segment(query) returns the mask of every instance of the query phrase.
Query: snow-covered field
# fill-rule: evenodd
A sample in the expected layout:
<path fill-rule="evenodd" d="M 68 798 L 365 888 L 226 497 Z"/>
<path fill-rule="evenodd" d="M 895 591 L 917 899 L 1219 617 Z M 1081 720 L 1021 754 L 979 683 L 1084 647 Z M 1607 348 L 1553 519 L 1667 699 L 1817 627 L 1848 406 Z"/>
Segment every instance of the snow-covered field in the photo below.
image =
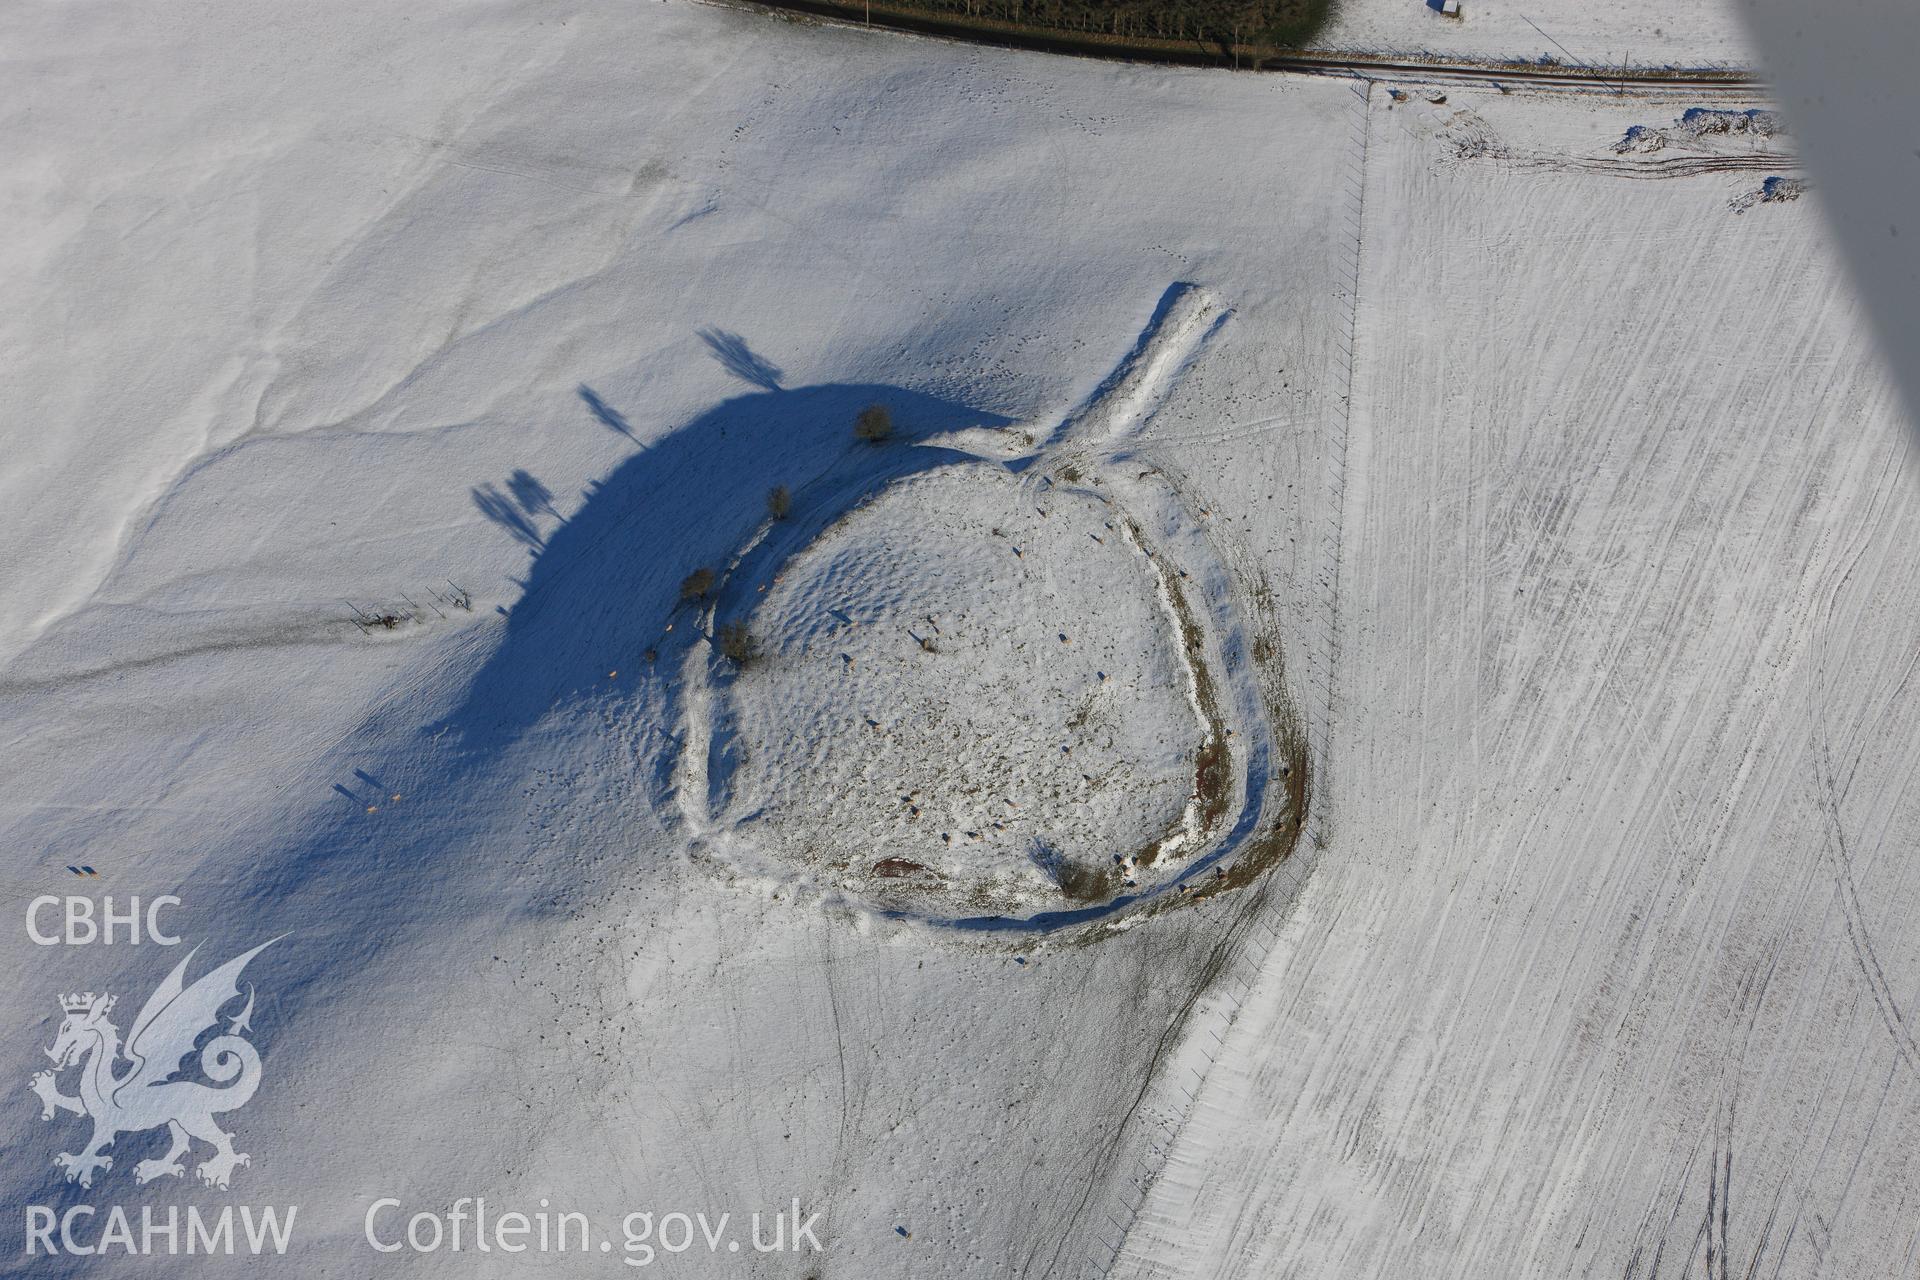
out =
<path fill-rule="evenodd" d="M 612 1274 L 626 1212 L 818 1212 L 823 1254 L 660 1253 L 669 1275 L 1910 1276 L 1917 1265 L 1916 807 L 1919 497 L 1899 408 L 1782 133 L 1685 123 L 1767 102 L 1302 79 L 1072 63 L 683 5 L 24 7 L 0 17 L 7 351 L 0 678 L 14 1078 L 0 1144 L 9 1234 L 35 1206 L 298 1205 L 288 1260 L 14 1256 L 28 1274 Z M 166 1138 L 125 1134 L 84 1189 L 53 1164 L 87 1129 L 29 1092 L 74 992 L 114 992 L 120 1032 L 191 944 L 194 975 L 275 936 L 239 986 L 264 1066 L 257 1097 L 221 1120 L 250 1158 L 224 1188 L 133 1172 Z M 607 1253 L 375 1252 L 368 1207 L 397 1199 L 382 1236 L 464 1197 L 588 1213 Z M 180 947 L 35 946 L 23 923 L 35 895 L 175 895 Z M 1663 27 L 1661 62 L 1742 61 L 1733 15 L 1713 8 Z M 1309 766 L 1307 827 L 1287 860 L 1222 892 L 1181 893 L 1278 839 Z M 1401 50 L 1438 14 L 1355 0 L 1334 32 Z M 1099 930 L 945 929 L 933 920 L 1110 905 Z M 1217 826 L 1195 817 L 1212 736 L 1229 762 Z M 1561 4 L 1527 16 L 1569 43 L 1604 11 Z M 881 402 L 903 429 L 882 446 L 853 439 L 853 415 Z M 744 619 L 759 653 L 731 665 L 710 641 Z M 1126 863 L 1145 843 L 1198 830 L 1167 862 Z M 682 601 L 683 578 L 719 570 L 711 596 Z"/>
<path fill-rule="evenodd" d="M 1443 15 L 1440 4 L 1416 0 L 1337 0 L 1332 17 L 1312 41 L 1316 47 L 1376 54 L 1485 62 L 1550 61 L 1596 68 L 1751 68 L 1755 63 L 1750 39 L 1734 5 L 1725 2 L 1678 4 L 1656 0 L 1612 0 L 1611 4 L 1582 0 L 1461 0 L 1458 15 Z"/>
<path fill-rule="evenodd" d="M 1745 178 L 1717 174 L 1625 181 L 1597 162 L 1607 138 L 1661 110 L 1454 94 L 1451 113 L 1377 104 L 1371 118 L 1355 400 L 1345 526 L 1344 634 L 1326 795 L 1334 835 L 1246 1001 L 1115 1270 L 1121 1275 L 1910 1275 L 1919 1264 L 1916 1043 L 1920 814 L 1916 604 L 1909 582 L 1920 518 L 1908 440 L 1852 298 L 1823 247 L 1810 200 L 1728 212 Z M 1467 116 L 1475 133 L 1562 158 L 1552 167 L 1448 154 Z"/>

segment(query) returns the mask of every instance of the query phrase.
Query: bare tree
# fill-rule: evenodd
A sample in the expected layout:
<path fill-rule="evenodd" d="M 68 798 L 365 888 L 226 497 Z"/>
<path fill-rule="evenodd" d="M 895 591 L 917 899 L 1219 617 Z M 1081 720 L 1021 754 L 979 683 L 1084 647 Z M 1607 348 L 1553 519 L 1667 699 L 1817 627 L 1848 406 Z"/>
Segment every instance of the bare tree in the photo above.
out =
<path fill-rule="evenodd" d="M 861 410 L 855 419 L 854 432 L 856 438 L 877 444 L 889 438 L 893 431 L 893 423 L 890 412 L 884 405 L 872 404 Z"/>
<path fill-rule="evenodd" d="M 745 620 L 735 620 L 722 625 L 719 634 L 719 646 L 722 653 L 738 665 L 744 665 L 757 655 L 758 646 Z"/>
<path fill-rule="evenodd" d="M 792 504 L 791 493 L 785 485 L 777 485 L 768 492 L 766 502 L 768 513 L 775 520 L 784 520 L 790 513 Z"/>
<path fill-rule="evenodd" d="M 680 596 L 683 601 L 703 599 L 711 590 L 715 581 L 715 574 L 711 569 L 702 567 L 689 574 L 680 584 Z"/>

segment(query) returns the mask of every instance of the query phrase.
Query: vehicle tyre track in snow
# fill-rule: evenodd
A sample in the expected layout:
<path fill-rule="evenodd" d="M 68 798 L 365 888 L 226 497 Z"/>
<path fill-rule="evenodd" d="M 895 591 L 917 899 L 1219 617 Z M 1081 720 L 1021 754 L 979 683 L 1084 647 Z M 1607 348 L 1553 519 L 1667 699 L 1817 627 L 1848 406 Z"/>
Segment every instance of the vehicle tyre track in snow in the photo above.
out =
<path fill-rule="evenodd" d="M 1775 173 L 1799 167 L 1797 157 L 1776 153 L 1755 153 L 1742 155 L 1716 155 L 1672 156 L 1649 160 L 1535 156 L 1516 158 L 1518 167 L 1552 171 L 1569 171 L 1638 179 L 1667 179 L 1723 172 L 1750 172 Z"/>
<path fill-rule="evenodd" d="M 1211 988 L 1224 991 L 1221 1006 L 1204 1027 L 1186 1031 L 1175 1023 L 1157 1045 L 1148 1086 L 1169 1087 L 1158 1071 L 1171 1035 L 1197 1051 L 1206 1066 L 1190 1065 L 1196 1088 L 1203 1086 L 1225 1044 L 1223 1035 L 1234 1023 L 1280 935 L 1273 916 L 1291 903 L 1330 836 L 1328 757 L 1335 714 L 1340 645 L 1340 584 L 1346 508 L 1347 444 L 1352 429 L 1361 278 L 1365 241 L 1365 195 L 1371 140 L 1372 83 L 1355 84 L 1358 124 L 1353 142 L 1347 225 L 1352 237 L 1345 292 L 1346 330 L 1341 346 L 1343 386 L 1338 430 L 1327 443 L 1325 480 L 1330 497 L 1318 584 L 1325 638 L 1322 650 L 1306 652 L 1307 683 L 1323 700 L 1306 718 L 1314 728 L 1308 746 L 1312 762 L 1305 818 L 1306 864 L 1297 848 L 1283 865 L 1262 878 L 1241 901 L 1231 901 L 1232 921 L 1215 956 L 1183 1006 L 1180 1022 L 1190 1021 L 1199 1002 Z M 1134 1195 L 1119 1197 L 1118 1235 L 1093 1262 L 1093 1275 L 1107 1277 L 1118 1262 L 1147 1194 L 1164 1170 L 1174 1139 L 1185 1126 L 1198 1102 L 1197 1093 L 1176 1084 L 1186 1103 L 1173 1107 L 1159 1146 L 1148 1144 L 1132 1184 Z M 1230 958 L 1239 964 L 1239 990 L 1226 990 L 1218 979 Z M 1257 923 L 1265 933 L 1230 955 L 1223 949 Z M 1141 1111 L 1147 1091 L 1129 1109 L 1129 1117 Z M 1261 619 L 1258 601 L 1252 602 L 1249 617 Z M 1244 590 L 1258 581 L 1242 572 Z M 1287 892 L 1274 902 L 1283 876 Z"/>

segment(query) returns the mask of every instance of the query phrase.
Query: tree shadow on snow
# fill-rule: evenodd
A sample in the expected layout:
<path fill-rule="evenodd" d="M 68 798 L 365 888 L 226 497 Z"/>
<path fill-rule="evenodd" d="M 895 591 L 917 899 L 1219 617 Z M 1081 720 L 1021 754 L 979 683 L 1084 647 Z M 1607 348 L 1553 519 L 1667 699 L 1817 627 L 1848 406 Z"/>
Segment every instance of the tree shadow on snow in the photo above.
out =
<path fill-rule="evenodd" d="M 754 351 L 741 335 L 725 330 L 710 328 L 698 330 L 698 335 L 725 369 L 735 377 L 768 391 L 780 390 L 784 378 L 783 371 L 767 359 Z"/>

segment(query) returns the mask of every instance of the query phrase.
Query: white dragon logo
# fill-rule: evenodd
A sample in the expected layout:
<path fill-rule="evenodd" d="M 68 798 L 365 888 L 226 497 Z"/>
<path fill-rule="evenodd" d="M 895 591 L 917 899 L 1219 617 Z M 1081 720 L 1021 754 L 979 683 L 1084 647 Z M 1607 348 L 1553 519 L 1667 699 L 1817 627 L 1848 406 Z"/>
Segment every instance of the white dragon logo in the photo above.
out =
<path fill-rule="evenodd" d="M 200 1069 L 223 1088 L 173 1078 L 203 1032 L 218 1025 L 220 1008 L 239 996 L 238 979 L 246 964 L 277 938 L 242 954 L 186 986 L 182 980 L 193 953 L 182 960 L 152 994 L 133 1023 L 123 1051 L 119 1032 L 108 1017 L 116 998 L 102 991 L 60 997 L 65 1017 L 53 1045 L 45 1051 L 57 1067 L 35 1074 L 29 1083 L 42 1102 L 42 1119 L 51 1120 L 59 1110 L 93 1119 L 93 1135 L 80 1152 L 53 1157 L 69 1181 L 90 1188 L 96 1170 L 111 1170 L 113 1160 L 103 1152 L 121 1135 L 167 1126 L 172 1144 L 161 1158 L 139 1161 L 134 1170 L 138 1183 L 184 1172 L 181 1160 L 195 1138 L 213 1146 L 216 1152 L 196 1167 L 198 1178 L 215 1188 L 226 1189 L 235 1168 L 250 1163 L 250 1157 L 233 1149 L 233 1137 L 214 1122 L 214 1115 L 239 1109 L 253 1097 L 262 1076 L 259 1054 L 246 1038 L 254 1003 L 251 987 L 245 1009 L 199 1051 Z M 77 1098 L 60 1093 L 56 1077 L 76 1063 L 82 1064 Z M 116 1075 L 115 1065 L 123 1055 L 131 1066 Z"/>

